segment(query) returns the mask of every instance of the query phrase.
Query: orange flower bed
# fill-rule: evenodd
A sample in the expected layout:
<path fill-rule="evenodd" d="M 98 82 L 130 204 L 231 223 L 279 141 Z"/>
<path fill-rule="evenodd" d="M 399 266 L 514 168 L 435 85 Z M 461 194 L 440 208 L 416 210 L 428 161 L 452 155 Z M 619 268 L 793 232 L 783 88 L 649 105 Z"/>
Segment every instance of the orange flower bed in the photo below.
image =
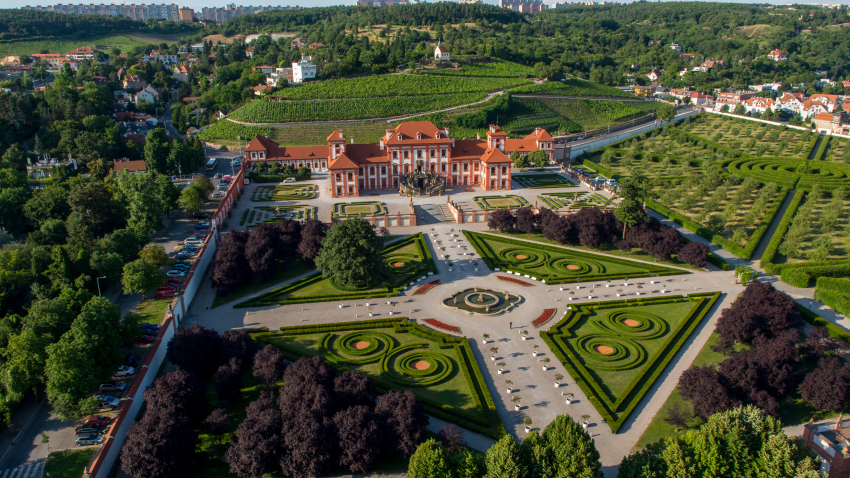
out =
<path fill-rule="evenodd" d="M 420 295 L 425 293 L 432 288 L 440 284 L 440 280 L 438 279 L 436 280 L 428 283 L 424 285 L 419 287 L 412 295 Z"/>
<path fill-rule="evenodd" d="M 556 309 L 545 309 L 531 324 L 536 328 L 538 328 L 544 324 L 548 321 L 555 315 Z"/>
<path fill-rule="evenodd" d="M 529 286 L 533 286 L 534 284 L 518 279 L 512 277 L 506 276 L 497 275 L 496 277 L 500 280 L 501 280 L 518 284 L 524 286 L 528 287 Z"/>
<path fill-rule="evenodd" d="M 441 322 L 435 319 L 430 318 L 428 319 L 424 319 L 424 322 L 434 327 L 454 333 L 459 333 L 461 332 L 459 328 L 455 326 L 449 325 Z"/>

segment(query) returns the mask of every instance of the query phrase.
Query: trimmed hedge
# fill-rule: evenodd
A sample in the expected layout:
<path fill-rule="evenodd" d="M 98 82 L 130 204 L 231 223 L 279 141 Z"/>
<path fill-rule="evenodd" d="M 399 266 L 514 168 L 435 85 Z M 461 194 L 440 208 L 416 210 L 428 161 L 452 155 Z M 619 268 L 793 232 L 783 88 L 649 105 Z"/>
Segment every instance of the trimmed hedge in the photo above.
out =
<path fill-rule="evenodd" d="M 798 269 L 787 268 L 787 269 L 781 271 L 780 277 L 782 281 L 796 287 L 804 288 L 808 286 L 811 281 L 811 276 L 802 270 Z"/>
<path fill-rule="evenodd" d="M 781 244 L 784 237 L 790 225 L 797 210 L 805 197 L 806 192 L 801 189 L 796 191 L 794 196 L 765 250 L 760 261 L 760 266 L 767 272 L 773 274 L 773 266 L 772 261 Z"/>
<path fill-rule="evenodd" d="M 804 307 L 795 301 L 795 304 L 802 315 L 805 321 L 814 326 L 821 326 L 827 329 L 831 337 L 832 337 L 842 340 L 850 345 L 850 334 L 842 328 L 830 322 Z"/>
<path fill-rule="evenodd" d="M 252 171 L 248 172 L 248 178 L 255 183 L 282 183 L 286 178 L 295 177 L 297 181 L 311 180 L 311 171 L 307 168 L 305 174 L 300 174 L 296 173 L 292 175 L 276 174 L 260 173 Z"/>
<path fill-rule="evenodd" d="M 826 151 L 831 138 L 831 136 L 824 136 L 819 147 L 817 152 L 813 159 L 814 160 L 818 161 L 822 160 L 824 155 Z"/>
<path fill-rule="evenodd" d="M 586 157 L 582 162 L 582 166 L 583 165 L 610 179 L 620 180 L 621 176 L 606 168 L 600 164 L 596 163 Z"/>
<path fill-rule="evenodd" d="M 615 434 L 643 397 L 648 391 L 694 330 L 703 319 L 720 296 L 720 292 L 691 294 L 686 297 L 661 297 L 641 299 L 628 299 L 579 305 L 557 324 L 541 334 L 542 338 L 609 425 Z M 629 307 L 680 302 L 687 301 L 697 302 L 692 310 L 689 318 L 681 323 L 677 329 L 671 333 L 661 348 L 646 366 L 646 372 L 653 370 L 649 375 L 638 374 L 620 395 L 616 402 L 610 403 L 604 388 L 593 379 L 593 375 L 584 367 L 583 362 L 570 352 L 563 337 L 573 338 L 572 333 L 568 329 L 590 310 L 617 307 Z"/>
<path fill-rule="evenodd" d="M 825 277 L 821 277 L 817 279 L 817 288 L 815 289 L 814 298 L 820 301 L 837 312 L 846 316 L 850 316 L 850 280 Z"/>
<path fill-rule="evenodd" d="M 742 259 L 749 260 L 764 236 L 786 197 L 788 192 L 786 188 L 781 188 L 760 222 L 748 240 L 746 246 L 742 247 L 721 236 L 680 214 L 662 205 L 651 199 L 646 200 L 647 206 L 676 223 L 722 247 Z"/>
<path fill-rule="evenodd" d="M 366 330 L 382 328 L 392 328 L 395 333 L 407 333 L 436 343 L 438 349 L 454 349 L 460 368 L 475 403 L 476 410 L 480 415 L 472 414 L 429 398 L 417 395 L 428 413 L 440 418 L 457 424 L 462 427 L 498 440 L 505 432 L 485 382 L 466 338 L 452 336 L 409 322 L 407 318 L 388 318 L 383 319 L 356 321 L 342 323 L 285 327 L 279 327 L 287 336 L 325 333 L 319 342 L 320 353 L 325 354 L 324 350 L 332 332 Z M 385 393 L 390 390 L 407 390 L 403 383 L 394 379 L 387 371 L 386 363 L 391 355 L 402 351 L 397 347 L 380 357 L 381 362 L 380 369 L 387 374 L 387 380 L 379 378 L 374 380 L 380 393 Z M 259 332 L 254 338 L 264 343 L 269 343 L 279 348 L 286 358 L 296 360 L 305 354 L 273 339 L 275 334 Z M 328 365 L 341 371 L 346 369 L 345 364 L 326 357 Z M 403 346 L 407 348 L 419 346 L 427 350 L 427 342 Z"/>

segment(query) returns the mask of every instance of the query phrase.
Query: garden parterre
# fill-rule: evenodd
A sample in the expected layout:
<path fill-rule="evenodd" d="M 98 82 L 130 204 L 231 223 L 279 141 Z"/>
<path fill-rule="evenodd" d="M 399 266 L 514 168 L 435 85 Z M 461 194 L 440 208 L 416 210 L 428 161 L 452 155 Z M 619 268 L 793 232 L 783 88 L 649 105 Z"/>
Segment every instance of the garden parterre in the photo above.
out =
<path fill-rule="evenodd" d="M 502 209 L 515 209 L 529 206 L 528 200 L 520 196 L 515 195 L 493 196 L 477 196 L 473 197 L 473 201 L 483 210 Z"/>
<path fill-rule="evenodd" d="M 575 187 L 575 184 L 561 174 L 547 173 L 543 174 L 527 174 L 513 175 L 511 179 L 526 188 L 533 189 L 554 188 Z"/>
<path fill-rule="evenodd" d="M 321 355 L 333 368 L 354 370 L 372 378 L 383 392 L 392 389 L 410 390 L 421 400 L 428 413 L 489 437 L 498 437 L 504 430 L 496 412 L 494 403 L 466 338 L 452 336 L 411 323 L 405 318 L 384 319 L 308 326 L 282 327 L 279 332 L 261 332 L 253 334 L 259 341 L 276 345 L 289 358 L 294 360 L 302 356 Z"/>
<path fill-rule="evenodd" d="M 287 185 L 265 186 L 256 186 L 251 197 L 251 201 L 257 202 L 274 201 L 296 201 L 313 199 L 317 196 L 318 186 L 313 184 L 285 184 Z"/>
<path fill-rule="evenodd" d="M 719 297 L 721 293 L 703 293 L 684 296 L 609 301 L 577 306 L 567 312 L 563 319 L 548 330 L 541 333 L 543 339 L 600 413 L 614 432 L 618 430 L 635 407 Z"/>
<path fill-rule="evenodd" d="M 555 246 L 551 246 L 471 231 L 462 231 L 485 263 L 492 269 L 498 268 L 531 276 L 549 283 L 562 283 L 682 274 L 684 271 L 667 267 L 575 251 Z"/>
<path fill-rule="evenodd" d="M 347 217 L 374 216 L 387 214 L 387 209 L 384 203 L 377 201 L 359 201 L 361 202 L 339 203 L 335 203 L 333 211 L 334 217 L 340 218 Z"/>

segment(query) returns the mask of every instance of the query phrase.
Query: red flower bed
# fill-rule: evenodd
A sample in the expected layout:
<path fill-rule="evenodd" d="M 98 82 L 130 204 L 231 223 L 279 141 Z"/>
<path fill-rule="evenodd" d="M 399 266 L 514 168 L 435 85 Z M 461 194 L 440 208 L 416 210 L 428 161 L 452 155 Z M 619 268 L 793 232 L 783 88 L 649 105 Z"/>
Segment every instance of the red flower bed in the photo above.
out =
<path fill-rule="evenodd" d="M 441 283 L 439 279 L 434 281 L 433 281 L 419 287 L 413 294 L 414 295 L 420 295 L 425 293 L 432 288 Z"/>
<path fill-rule="evenodd" d="M 507 276 L 503 276 L 497 275 L 496 277 L 500 280 L 506 281 L 518 284 L 524 286 L 528 287 L 529 286 L 533 286 L 534 284 L 518 279 L 511 277 Z"/>
<path fill-rule="evenodd" d="M 536 328 L 540 327 L 548 321 L 555 315 L 556 309 L 545 309 L 531 324 Z"/>
<path fill-rule="evenodd" d="M 430 318 L 428 319 L 424 319 L 424 322 L 434 327 L 454 333 L 459 333 L 461 332 L 459 328 L 455 326 L 449 325 L 441 322 L 435 319 Z"/>

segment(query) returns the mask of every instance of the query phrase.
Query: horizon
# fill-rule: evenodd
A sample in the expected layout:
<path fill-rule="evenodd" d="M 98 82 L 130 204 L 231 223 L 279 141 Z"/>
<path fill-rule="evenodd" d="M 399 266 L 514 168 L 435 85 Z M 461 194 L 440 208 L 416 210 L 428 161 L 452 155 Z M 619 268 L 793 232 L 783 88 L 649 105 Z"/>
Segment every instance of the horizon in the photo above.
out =
<path fill-rule="evenodd" d="M 796 1 L 791 0 L 767 2 L 755 2 L 747 0 L 730 0 L 719 2 L 708 0 L 665 0 L 664 3 L 685 2 L 696 1 L 706 3 L 731 3 L 786 6 L 795 4 L 806 5 L 850 5 L 850 0 L 835 2 Z M 276 3 L 269 0 L 258 0 L 258 3 L 247 3 L 248 5 L 263 6 L 298 6 L 305 8 L 336 6 L 354 6 L 354 0 L 349 0 L 343 3 L 338 0 L 310 0 L 306 2 Z M 6 0 L 7 9 L 18 9 L 25 6 L 34 6 L 39 5 L 44 6 L 62 4 L 125 4 L 129 2 L 103 1 L 72 1 L 36 2 L 29 0 Z M 236 2 L 229 0 L 211 0 L 207 2 L 185 2 L 146 1 L 142 0 L 136 4 L 168 4 L 175 3 L 179 6 L 198 9 L 205 7 L 215 7 L 220 8 Z M 485 0 L 484 4 L 498 5 L 498 0 Z M 558 2 L 551 0 L 543 0 L 548 6 Z M 621 4 L 632 3 L 632 1 L 617 0 Z M 424 3 L 437 3 L 429 0 Z M 246 5 L 244 2 L 236 5 Z"/>

